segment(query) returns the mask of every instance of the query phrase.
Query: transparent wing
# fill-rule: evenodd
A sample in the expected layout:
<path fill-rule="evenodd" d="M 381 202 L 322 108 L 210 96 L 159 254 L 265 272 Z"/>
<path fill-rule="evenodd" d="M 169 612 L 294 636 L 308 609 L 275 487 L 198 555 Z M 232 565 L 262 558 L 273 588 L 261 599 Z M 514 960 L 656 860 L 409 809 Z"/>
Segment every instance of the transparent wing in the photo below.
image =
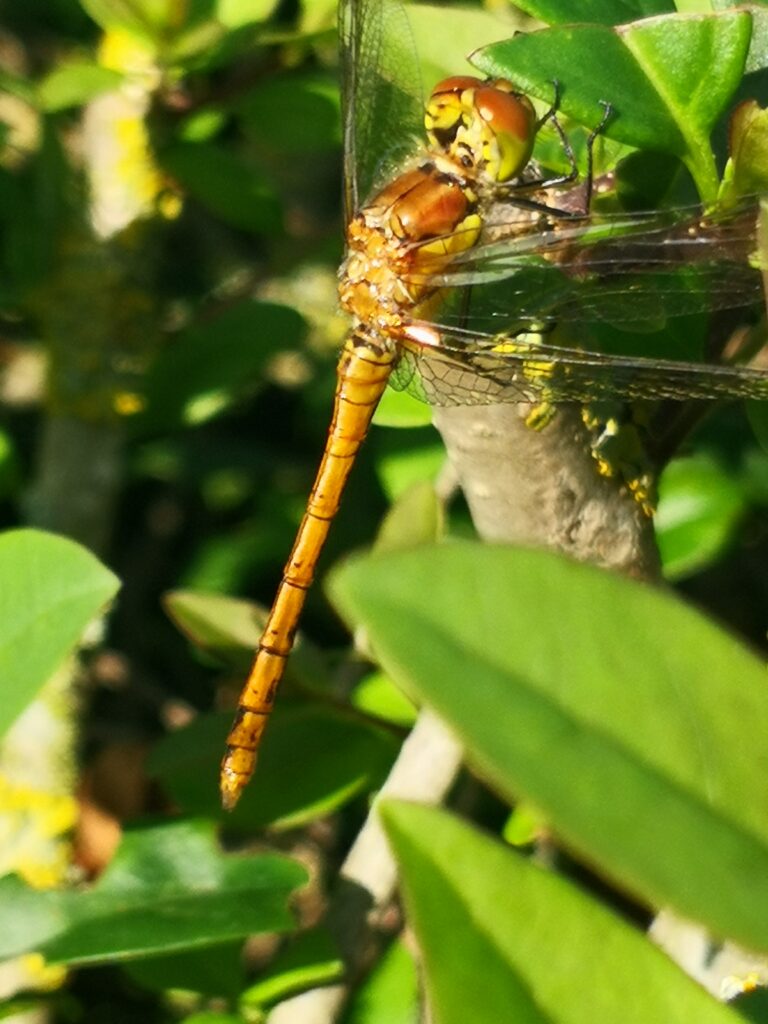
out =
<path fill-rule="evenodd" d="M 423 401 L 439 406 L 492 404 L 510 402 L 584 402 L 599 398 L 648 399 L 710 399 L 726 397 L 768 398 L 768 371 L 745 367 L 717 366 L 679 361 L 617 356 L 545 344 L 504 335 L 486 336 L 427 325 L 442 332 L 440 346 L 420 345 L 407 338 L 401 342 L 399 360 L 390 382 L 397 390 L 406 390 Z"/>
<path fill-rule="evenodd" d="M 406 11 L 399 0 L 340 0 L 338 14 L 340 46 L 346 221 L 358 210 L 386 168 L 413 148 L 413 137 L 423 138 L 423 107 L 419 64 Z"/>
<path fill-rule="evenodd" d="M 764 301 L 757 238 L 758 198 L 749 196 L 727 211 L 713 213 L 696 206 L 629 214 L 562 217 L 510 204 L 491 212 L 478 245 L 460 254 L 438 275 L 412 273 L 407 277 L 415 286 L 436 289 L 471 286 L 471 324 L 489 331 L 500 330 L 506 322 L 594 320 L 618 324 L 642 324 L 646 330 L 663 325 L 666 318 L 700 311 L 743 307 Z M 445 322 L 465 321 L 466 309 L 454 315 L 448 305 Z"/>

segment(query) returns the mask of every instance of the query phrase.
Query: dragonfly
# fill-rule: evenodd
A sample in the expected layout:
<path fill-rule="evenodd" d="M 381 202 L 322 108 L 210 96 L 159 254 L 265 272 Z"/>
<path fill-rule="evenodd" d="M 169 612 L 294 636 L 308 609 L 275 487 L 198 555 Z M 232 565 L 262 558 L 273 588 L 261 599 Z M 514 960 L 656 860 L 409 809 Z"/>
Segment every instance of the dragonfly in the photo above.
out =
<path fill-rule="evenodd" d="M 755 368 L 613 354 L 551 343 L 548 336 L 555 324 L 590 322 L 633 325 L 655 317 L 752 306 L 764 302 L 761 275 L 753 255 L 758 251 L 756 198 L 742 199 L 720 212 L 692 206 L 665 211 L 599 215 L 568 208 L 568 188 L 576 179 L 576 163 L 554 108 L 541 116 L 511 82 L 458 76 L 443 80 L 431 92 L 423 118 L 428 143 L 382 184 L 385 167 L 371 158 L 372 139 L 390 128 L 402 98 L 389 76 L 385 98 L 379 94 L 382 21 L 394 8 L 383 0 L 339 0 L 348 250 L 340 272 L 339 300 L 352 322 L 338 365 L 335 401 L 324 453 L 229 735 L 221 772 L 222 802 L 231 810 L 254 771 L 258 750 L 293 643 L 303 603 L 347 480 L 378 403 L 389 383 L 435 405 L 588 401 L 599 399 L 768 398 L 768 372 Z M 563 175 L 544 179 L 531 159 L 536 133 L 553 122 L 573 167 Z M 552 193 L 561 201 L 556 208 L 545 200 Z"/>

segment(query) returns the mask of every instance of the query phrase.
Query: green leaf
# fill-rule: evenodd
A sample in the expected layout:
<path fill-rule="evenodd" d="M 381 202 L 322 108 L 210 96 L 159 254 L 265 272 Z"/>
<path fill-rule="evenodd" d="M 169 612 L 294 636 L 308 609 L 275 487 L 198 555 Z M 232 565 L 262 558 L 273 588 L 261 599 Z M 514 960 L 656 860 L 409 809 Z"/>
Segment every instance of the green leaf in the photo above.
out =
<path fill-rule="evenodd" d="M 265 20 L 271 16 L 279 0 L 215 0 L 216 19 L 229 30 L 236 29 L 257 22 Z"/>
<path fill-rule="evenodd" d="M 178 627 L 197 646 L 215 660 L 245 674 L 253 661 L 268 615 L 268 609 L 252 602 L 228 597 L 215 593 L 203 593 L 195 591 L 176 591 L 163 596 L 163 604 L 166 611 Z M 316 647 L 300 634 L 296 639 L 286 674 L 308 686 L 325 687 L 330 686 L 326 663 Z"/>
<path fill-rule="evenodd" d="M 666 467 L 660 481 L 659 490 L 660 497 L 658 510 L 655 520 L 656 531 L 665 577 L 672 580 L 681 578 L 701 569 L 715 560 L 729 542 L 740 519 L 746 509 L 746 497 L 736 480 L 711 458 L 702 456 L 675 460 Z"/>
<path fill-rule="evenodd" d="M 573 23 L 582 22 L 616 25 L 654 15 L 674 12 L 676 6 L 668 0 L 517 0 L 516 6 L 531 16 L 549 24 Z"/>
<path fill-rule="evenodd" d="M 183 331 L 158 357 L 149 372 L 146 384 L 147 410 L 135 419 L 135 429 L 153 432 L 183 424 L 198 424 L 216 416 L 247 394 L 260 382 L 264 366 L 277 350 L 298 344 L 304 333 L 304 320 L 290 307 L 248 300 L 232 306 L 216 317 Z"/>
<path fill-rule="evenodd" d="M 123 966 L 126 973 L 143 988 L 165 994 L 170 989 L 199 993 L 209 997 L 224 997 L 235 1000 L 244 985 L 245 973 L 241 955 L 242 940 L 161 956 L 154 956 L 128 962 Z"/>
<path fill-rule="evenodd" d="M 374 415 L 374 424 L 378 426 L 410 428 L 415 427 L 430 426 L 432 421 L 432 412 L 430 407 L 427 403 L 420 401 L 407 392 L 403 391 L 397 391 L 390 387 L 386 389 Z"/>
<path fill-rule="evenodd" d="M 19 529 L 0 534 L 0 685 L 3 691 L 0 706 L 0 736 L 5 732 L 75 646 L 88 623 L 115 594 L 119 586 L 117 578 L 83 547 L 65 538 L 30 529 Z"/>
<path fill-rule="evenodd" d="M 284 949 L 270 965 L 268 973 L 242 993 L 241 1004 L 245 1007 L 257 1007 L 266 1008 L 299 992 L 312 988 L 342 981 L 345 973 L 345 967 L 335 944 L 324 929 L 314 929 L 298 936 Z"/>
<path fill-rule="evenodd" d="M 216 945 L 257 932 L 290 930 L 294 923 L 286 905 L 292 891 L 306 882 L 306 871 L 295 862 L 277 855 L 223 855 L 217 845 L 213 823 L 186 821 L 126 832 L 114 859 L 95 886 L 86 891 L 33 891 L 12 875 L 0 880 L 0 917 L 4 921 L 0 942 L 0 956 L 9 957 L 37 949 L 52 963 L 91 963 L 121 960 Z"/>
<path fill-rule="evenodd" d="M 390 801 L 382 805 L 382 817 L 399 864 L 408 918 L 418 937 L 435 1024 L 465 1024 L 468 1005 L 475 1021 L 514 1021 L 518 1024 L 637 1024 L 729 1024 L 737 1024 L 737 1014 L 718 1003 L 643 936 L 553 872 L 542 869 L 440 810 Z"/>
<path fill-rule="evenodd" d="M 36 91 L 34 83 L 27 78 L 21 75 L 10 71 L 6 68 L 0 69 L 0 92 L 5 92 L 17 97 L 31 104 L 35 103 Z"/>
<path fill-rule="evenodd" d="M 0 428 L 0 499 L 9 498 L 16 493 L 21 478 L 19 456 L 15 440 L 10 433 Z"/>
<path fill-rule="evenodd" d="M 159 158 L 162 165 L 190 194 L 220 219 L 238 229 L 272 235 L 277 234 L 281 227 L 281 212 L 274 186 L 267 179 L 259 167 L 240 158 L 229 149 L 209 143 L 180 143 L 160 152 Z"/>
<path fill-rule="evenodd" d="M 168 14 L 172 0 L 79 0 L 80 5 L 93 20 L 102 28 L 106 30 L 120 29 L 149 42 L 157 42 L 164 19 L 161 14 Z"/>
<path fill-rule="evenodd" d="M 12 1024 L 16 1024 L 20 1020 L 39 1017 L 41 1013 L 45 1013 L 43 997 L 34 998 L 30 997 L 22 997 L 3 1001 L 0 1005 L 0 1020 L 10 1020 Z"/>
<path fill-rule="evenodd" d="M 243 1017 L 237 1015 L 216 1011 L 202 1011 L 194 1013 L 190 1016 L 184 1018 L 181 1024 L 245 1024 Z"/>
<path fill-rule="evenodd" d="M 733 192 L 738 196 L 764 192 L 768 189 L 768 111 L 760 107 L 753 99 L 740 104 L 733 113 L 729 127 L 729 134 L 731 159 L 730 172 Z"/>
<path fill-rule="evenodd" d="M 300 78 L 270 79 L 256 89 L 250 90 L 238 107 L 244 130 L 262 146 L 271 145 L 282 154 L 282 159 L 294 154 L 329 151 L 337 149 L 341 141 L 338 87 L 329 77 L 307 76 Z"/>
<path fill-rule="evenodd" d="M 765 1024 L 768 1019 L 768 990 L 760 983 L 757 988 L 750 990 L 748 989 L 733 999 L 733 1006 L 740 1016 L 738 1020 L 752 1022 L 752 1024 Z"/>
<path fill-rule="evenodd" d="M 373 550 L 380 552 L 399 550 L 438 540 L 442 534 L 444 528 L 442 507 L 431 484 L 423 481 L 412 485 L 402 493 L 386 514 L 378 531 Z"/>
<path fill-rule="evenodd" d="M 81 6 L 97 24 L 107 31 L 119 29 L 147 43 L 159 51 L 166 51 L 173 42 L 190 30 L 192 26 L 204 24 L 210 14 L 211 0 L 187 0 L 183 3 L 173 0 L 78 0 Z"/>
<path fill-rule="evenodd" d="M 380 439 L 377 449 L 376 469 L 384 492 L 392 501 L 414 487 L 427 481 L 434 482 L 445 464 L 445 449 L 435 433 L 434 428 L 417 432 L 392 431 Z"/>
<path fill-rule="evenodd" d="M 426 92 L 441 79 L 449 75 L 473 73 L 468 58 L 470 44 L 476 48 L 507 38 L 523 25 L 523 19 L 513 7 L 496 13 L 490 10 L 452 4 L 449 10 L 436 4 L 408 4 L 408 15 L 421 68 L 422 82 Z"/>
<path fill-rule="evenodd" d="M 197 718 L 190 726 L 168 736 L 153 750 L 148 769 L 159 778 L 185 813 L 223 817 L 228 827 L 248 829 L 297 827 L 335 810 L 359 794 L 379 787 L 397 753 L 397 742 L 382 730 L 328 709 L 314 706 L 286 706 L 285 700 L 272 717 L 260 754 L 257 770 L 234 812 L 222 812 L 218 787 L 218 769 L 233 714 L 229 712 Z"/>
<path fill-rule="evenodd" d="M 502 834 L 504 840 L 512 846 L 517 846 L 521 847 L 533 844 L 546 829 L 546 823 L 531 804 L 522 801 L 517 803 L 504 826 Z"/>
<path fill-rule="evenodd" d="M 251 602 L 232 598 L 214 593 L 202 593 L 194 591 L 176 591 L 164 596 L 163 601 L 165 610 L 182 632 L 199 647 L 223 662 L 240 667 L 247 666 L 253 659 L 254 653 L 261 637 L 266 615 L 257 617 L 257 610 Z"/>
<path fill-rule="evenodd" d="M 414 705 L 383 672 L 373 672 L 364 677 L 356 687 L 351 698 L 353 706 L 364 713 L 401 726 L 409 727 L 416 723 L 417 711 Z"/>
<path fill-rule="evenodd" d="M 385 670 L 409 692 L 430 703 L 460 734 L 481 774 L 509 798 L 524 796 L 545 814 L 568 844 L 628 890 L 654 906 L 667 905 L 752 948 L 768 949 L 768 790 L 764 776 L 765 737 L 768 733 L 768 689 L 763 665 L 733 639 L 667 593 L 545 553 L 458 542 L 448 546 L 351 561 L 331 576 L 329 592 L 347 620 L 364 625 Z"/>
<path fill-rule="evenodd" d="M 83 104 L 100 94 L 114 89 L 124 80 L 124 76 L 115 70 L 90 62 L 80 62 L 60 65 L 45 77 L 38 87 L 38 103 L 44 111 L 53 112 Z"/>
<path fill-rule="evenodd" d="M 422 1019 L 419 1006 L 419 982 L 413 956 L 402 940 L 396 940 L 389 948 L 360 987 L 355 992 L 348 1010 L 342 1024 L 418 1024 Z"/>
<path fill-rule="evenodd" d="M 473 63 L 488 75 L 510 77 L 525 91 L 551 102 L 553 79 L 562 83 L 562 111 L 583 123 L 593 127 L 601 117 L 600 101 L 610 102 L 615 112 L 605 130 L 605 135 L 631 146 L 667 153 L 684 160 L 705 200 L 716 198 L 717 178 L 708 137 L 740 82 L 749 46 L 751 20 L 747 13 L 729 11 L 707 16 L 672 16 L 655 18 L 614 29 L 599 25 L 559 26 L 492 45 L 473 55 Z"/>

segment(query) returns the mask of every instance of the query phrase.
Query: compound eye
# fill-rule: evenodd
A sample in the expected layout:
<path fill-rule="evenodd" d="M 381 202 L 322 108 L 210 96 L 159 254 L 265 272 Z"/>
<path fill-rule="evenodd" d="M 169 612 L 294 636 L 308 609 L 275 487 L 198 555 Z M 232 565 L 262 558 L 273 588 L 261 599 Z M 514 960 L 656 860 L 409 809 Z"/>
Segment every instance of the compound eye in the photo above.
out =
<path fill-rule="evenodd" d="M 507 181 L 520 173 L 530 159 L 536 134 L 536 115 L 532 103 L 525 95 L 513 91 L 512 85 L 504 79 L 480 87 L 475 94 L 475 104 L 477 112 L 484 122 L 495 143 L 496 155 L 490 159 L 489 173 L 499 182 Z"/>
<path fill-rule="evenodd" d="M 445 94 L 454 94 L 460 96 L 462 92 L 468 89 L 474 89 L 484 85 L 483 80 L 473 76 L 452 76 L 443 80 L 434 86 L 431 93 L 429 103 L 437 99 Z"/>

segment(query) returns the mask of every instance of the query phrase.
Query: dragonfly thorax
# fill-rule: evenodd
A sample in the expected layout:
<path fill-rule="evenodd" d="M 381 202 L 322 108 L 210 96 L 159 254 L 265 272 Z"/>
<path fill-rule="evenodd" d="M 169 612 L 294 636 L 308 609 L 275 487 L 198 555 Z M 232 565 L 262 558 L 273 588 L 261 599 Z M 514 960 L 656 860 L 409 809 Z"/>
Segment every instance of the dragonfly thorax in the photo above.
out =
<path fill-rule="evenodd" d="M 435 290 L 429 281 L 439 273 L 460 253 L 475 245 L 480 235 L 482 220 L 476 193 L 464 176 L 452 173 L 444 167 L 447 161 L 430 161 L 402 174 L 376 195 L 350 222 L 347 235 L 347 256 L 340 273 L 340 299 L 342 307 L 359 322 L 372 325 L 384 333 L 396 332 L 405 320 L 403 316 Z"/>
<path fill-rule="evenodd" d="M 480 176 L 491 184 L 507 182 L 519 175 L 530 160 L 537 130 L 536 113 L 530 100 L 505 79 L 484 81 L 470 76 L 454 76 L 439 83 L 433 90 L 426 108 L 425 124 L 431 147 L 444 153 L 457 165 L 471 174 Z"/>

